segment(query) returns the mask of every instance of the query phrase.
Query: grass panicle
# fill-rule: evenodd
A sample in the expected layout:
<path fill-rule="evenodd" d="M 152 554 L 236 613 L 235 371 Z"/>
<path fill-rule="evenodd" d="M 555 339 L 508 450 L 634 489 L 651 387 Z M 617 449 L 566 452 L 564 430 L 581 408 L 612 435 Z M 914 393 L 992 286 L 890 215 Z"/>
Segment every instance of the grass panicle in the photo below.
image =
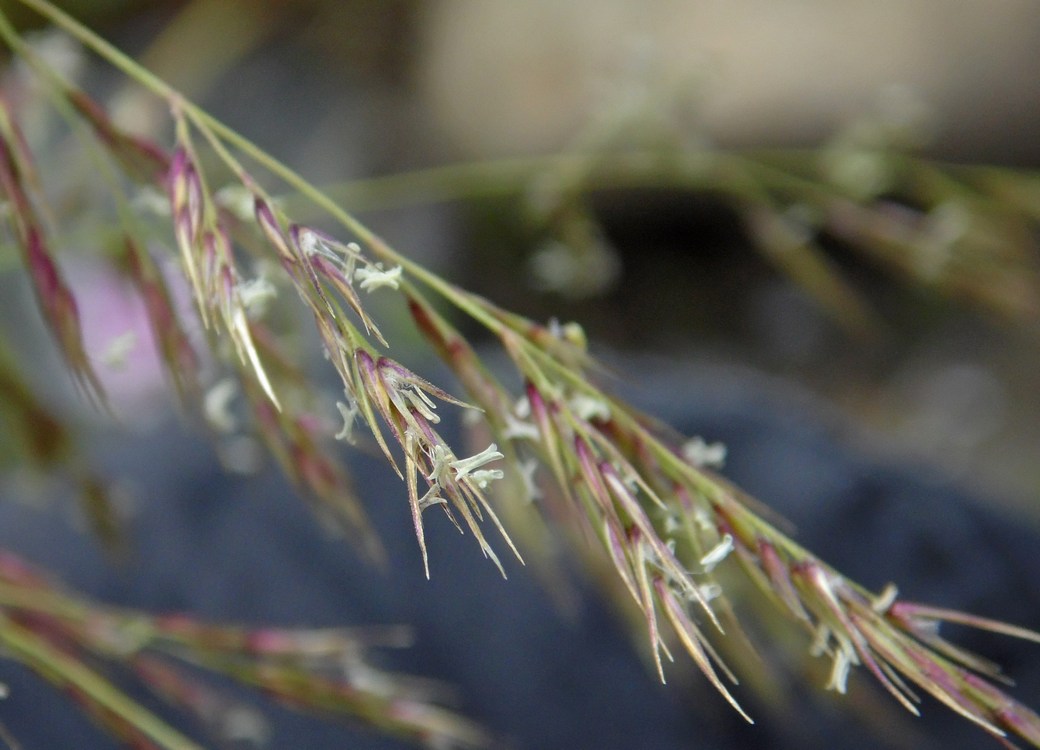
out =
<path fill-rule="evenodd" d="M 321 514 L 376 560 L 386 560 L 335 446 L 357 441 L 356 428 L 365 428 L 401 481 L 426 576 L 431 574 L 423 514 L 437 506 L 505 576 L 507 567 L 488 540 L 488 526 L 521 563 L 521 549 L 550 550 L 546 537 L 564 537 L 643 625 L 658 674 L 683 650 L 730 706 L 751 722 L 738 700 L 737 677 L 720 655 L 733 623 L 727 578 L 740 569 L 807 632 L 811 653 L 832 660 L 828 688 L 844 693 L 851 669 L 861 666 L 909 712 L 925 692 L 1003 742 L 1014 736 L 1040 748 L 1040 717 L 1004 693 L 997 667 L 938 636 L 937 623 L 947 621 L 1037 641 L 1039 635 L 991 620 L 901 601 L 893 587 L 872 595 L 800 546 L 756 504 L 712 471 L 724 458 L 719 446 L 685 440 L 600 387 L 605 369 L 591 357 L 580 325 L 537 324 L 456 286 L 388 245 L 333 198 L 191 102 L 46 0 L 21 0 L 166 104 L 175 135 L 169 148 L 121 130 L 101 106 L 53 71 L 43 73 L 54 108 L 67 107 L 126 185 L 161 191 L 167 197 L 150 229 L 165 239 L 146 245 L 138 222 L 119 211 L 119 249 L 110 254 L 142 299 L 159 357 L 176 393 L 218 432 L 239 430 L 229 403 L 241 391 L 249 429 Z M 376 726 L 434 746 L 479 746 L 490 741 L 476 726 L 435 704 L 410 681 L 373 673 L 362 657 L 371 642 L 344 631 L 249 630 L 116 610 L 70 597 L 8 555 L 0 557 L 0 640 L 10 654 L 60 686 L 124 741 L 150 747 L 193 747 L 190 741 L 117 691 L 88 661 L 120 662 L 159 693 L 206 721 L 232 710 L 218 692 L 197 682 L 188 666 L 225 675 L 301 708 L 354 715 Z M 863 155 L 834 148 L 821 159 L 785 159 L 776 154 L 696 154 L 698 168 L 685 171 L 679 154 L 674 172 L 728 194 L 764 254 L 860 332 L 873 328 L 872 314 L 822 254 L 816 241 L 824 232 L 844 239 L 904 273 L 1013 314 L 1036 310 L 1033 286 L 1008 280 L 1025 262 L 1011 251 L 996 251 L 984 236 L 1012 236 L 1025 220 L 1019 215 L 971 211 L 989 196 L 1017 191 L 1018 181 L 989 172 L 941 168 L 896 152 L 883 154 L 889 190 L 899 177 L 928 210 L 898 208 L 879 189 L 862 193 L 842 182 L 843 162 Z M 8 205 L 7 227 L 34 287 L 40 310 L 77 382 L 99 403 L 106 397 L 83 344 L 77 304 L 53 252 L 71 250 L 39 186 L 46 172 L 20 133 L 15 108 L 0 106 L 0 187 Z M 432 350 L 454 371 L 471 404 L 405 366 L 403 348 L 369 311 L 371 294 L 401 301 Z M 612 159 L 610 153 L 540 166 L 568 177 L 560 194 L 587 224 L 589 215 L 576 204 L 585 188 L 648 182 L 639 159 Z M 304 332 L 267 321 L 270 306 L 302 313 L 340 382 L 332 400 L 297 361 L 293 340 Z M 510 360 L 520 391 L 507 387 L 460 331 L 463 318 L 490 333 Z M 438 432 L 442 408 L 456 408 L 479 423 L 484 449 L 460 450 Z M 321 231 L 263 186 L 276 181 L 338 228 Z M 180 277 L 167 279 L 153 255 L 165 244 L 179 260 Z M 32 55 L 0 11 L 0 34 L 15 55 Z M 545 522 L 523 527 L 515 545 L 507 528 L 533 509 Z M 175 309 L 172 286 L 188 289 L 195 312 Z M 37 408 L 29 390 L 21 389 L 14 406 L 27 414 Z M 209 357 L 228 378 L 214 383 L 199 363 Z M 196 322 L 204 333 L 197 344 L 187 332 Z M 1005 299 L 995 288 L 1020 291 Z M 791 201 L 812 209 L 792 213 Z"/>

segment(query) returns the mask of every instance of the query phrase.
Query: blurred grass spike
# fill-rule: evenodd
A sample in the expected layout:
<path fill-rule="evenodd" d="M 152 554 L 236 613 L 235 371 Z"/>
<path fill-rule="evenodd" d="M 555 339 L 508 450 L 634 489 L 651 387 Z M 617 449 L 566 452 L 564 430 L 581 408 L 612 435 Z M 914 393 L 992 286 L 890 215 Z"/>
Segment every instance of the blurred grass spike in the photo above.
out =
<path fill-rule="evenodd" d="M 114 124 L 102 106 L 91 98 L 83 91 L 70 87 L 64 92 L 71 105 L 91 126 L 102 144 L 106 146 L 119 163 L 124 173 L 133 180 L 144 185 L 153 185 L 160 182 L 170 169 L 170 160 L 168 155 L 152 142 L 125 132 Z"/>
<path fill-rule="evenodd" d="M 152 335 L 168 377 L 184 406 L 200 401 L 199 366 L 198 356 L 175 311 L 172 298 L 166 282 L 150 255 L 128 236 L 124 242 L 123 253 L 118 261 L 127 274 L 142 302 Z"/>
<path fill-rule="evenodd" d="M 202 746 L 174 728 L 164 719 L 126 696 L 106 674 L 108 668 L 122 663 L 143 685 L 192 717 L 219 739 L 229 740 L 216 724 L 247 707 L 223 688 L 199 678 L 200 673 L 240 682 L 290 707 L 326 715 L 345 715 L 382 731 L 433 748 L 477 748 L 490 746 L 491 737 L 474 723 L 435 703 L 442 686 L 422 679 L 382 671 L 368 662 L 367 656 L 374 647 L 407 645 L 399 628 L 306 630 L 302 629 L 250 628 L 204 622 L 182 615 L 156 615 L 105 606 L 66 594 L 17 556 L 0 551 L 0 641 L 10 658 L 20 661 L 63 690 L 121 741 L 136 747 L 188 750 Z M 250 722 L 261 739 L 264 735 L 261 717 Z"/>
<path fill-rule="evenodd" d="M 54 259 L 46 242 L 38 208 L 42 195 L 32 197 L 30 186 L 37 183 L 31 155 L 6 101 L 0 99 L 0 185 L 9 206 L 8 217 L 22 252 L 23 260 L 34 290 L 40 311 L 77 383 L 96 404 L 106 407 L 106 395 L 85 349 L 77 301 Z"/>

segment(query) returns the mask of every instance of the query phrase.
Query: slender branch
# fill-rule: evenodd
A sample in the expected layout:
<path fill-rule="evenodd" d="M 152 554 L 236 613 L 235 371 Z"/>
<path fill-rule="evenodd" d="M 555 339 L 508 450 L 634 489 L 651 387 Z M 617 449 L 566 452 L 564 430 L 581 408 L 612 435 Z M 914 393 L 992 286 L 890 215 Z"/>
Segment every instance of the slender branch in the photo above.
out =
<path fill-rule="evenodd" d="M 77 660 L 50 646 L 45 640 L 0 613 L 0 641 L 15 657 L 32 665 L 58 684 L 81 692 L 100 707 L 139 730 L 147 737 L 161 746 L 170 750 L 202 750 L 202 747 L 175 730 L 153 714 L 129 698 L 113 685 Z"/>

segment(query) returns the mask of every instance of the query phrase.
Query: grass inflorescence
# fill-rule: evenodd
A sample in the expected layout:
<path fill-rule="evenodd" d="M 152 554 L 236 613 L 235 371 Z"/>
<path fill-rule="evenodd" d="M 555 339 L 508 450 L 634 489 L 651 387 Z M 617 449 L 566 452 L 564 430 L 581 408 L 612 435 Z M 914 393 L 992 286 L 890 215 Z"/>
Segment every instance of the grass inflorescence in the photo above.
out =
<path fill-rule="evenodd" d="M 719 572 L 740 568 L 785 613 L 805 627 L 813 653 L 832 660 L 828 688 L 844 693 L 851 668 L 862 666 L 905 708 L 914 713 L 923 691 L 1000 739 L 1014 735 L 1040 748 L 1040 718 L 997 688 L 999 670 L 938 636 L 937 623 L 951 621 L 1037 641 L 1038 635 L 993 621 L 899 600 L 894 587 L 870 593 L 804 549 L 710 468 L 720 460 L 717 447 L 683 438 L 605 391 L 579 325 L 537 324 L 458 287 L 390 247 L 341 206 L 289 168 L 222 124 L 44 0 L 21 0 L 167 103 L 174 135 L 170 148 L 121 131 L 102 106 L 51 71 L 41 73 L 53 103 L 89 132 L 103 160 L 121 175 L 113 201 L 126 203 L 119 190 L 157 188 L 164 196 L 165 225 L 195 312 L 177 311 L 141 224 L 120 212 L 122 238 L 112 260 L 125 271 L 142 300 L 167 377 L 184 404 L 221 430 L 227 390 L 205 393 L 201 359 L 187 328 L 198 321 L 207 355 L 222 363 L 246 399 L 252 428 L 289 477 L 326 518 L 377 560 L 385 557 L 335 448 L 365 427 L 401 481 L 427 577 L 432 574 L 423 523 L 425 512 L 440 508 L 505 576 L 509 563 L 494 550 L 503 545 L 521 563 L 521 547 L 509 534 L 517 506 L 535 506 L 549 526 L 581 548 L 591 564 L 611 573 L 614 591 L 639 613 L 662 681 L 669 661 L 684 651 L 731 706 L 750 721 L 733 688 L 738 678 L 717 647 L 733 626 L 727 588 Z M 217 698 L 193 682 L 169 657 L 230 675 L 293 704 L 334 712 L 349 711 L 378 726 L 431 743 L 482 744 L 485 735 L 452 713 L 396 692 L 371 696 L 345 678 L 331 681 L 308 669 L 314 660 L 354 658 L 366 644 L 342 633 L 245 630 L 111 610 L 67 597 L 9 559 L 0 570 L 0 640 L 11 654 L 75 695 L 119 737 L 165 747 L 187 747 L 186 740 L 125 699 L 82 663 L 88 653 L 124 662 L 157 691 L 203 714 Z M 21 252 L 45 321 L 82 390 L 102 405 L 106 398 L 82 341 L 76 300 L 51 249 L 63 239 L 39 186 L 37 159 L 19 132 L 17 109 L 5 103 L 0 108 L 0 184 L 7 202 L 9 235 Z M 750 226 L 761 245 L 835 307 L 862 314 L 817 255 L 793 253 L 807 241 L 761 192 L 745 187 L 755 172 L 763 185 L 777 179 L 767 160 L 743 163 L 738 180 Z M 829 230 L 867 239 L 877 253 L 898 244 L 900 220 L 788 171 L 784 187 L 825 208 Z M 468 394 L 465 402 L 402 363 L 398 345 L 381 330 L 370 308 L 371 295 L 391 295 L 403 303 L 426 341 L 453 371 Z M 266 322 L 265 307 L 271 302 L 301 308 L 339 381 L 340 396 L 331 404 L 287 352 L 291 336 Z M 455 322 L 465 316 L 498 341 L 523 385 L 514 393 L 485 363 Z M 449 444 L 438 429 L 442 408 L 458 408 L 477 417 L 490 441 L 473 455 Z M 264 186 L 273 176 L 339 225 L 332 233 L 297 219 Z M 39 69 L 44 65 L 0 14 L 0 31 L 11 50 Z"/>

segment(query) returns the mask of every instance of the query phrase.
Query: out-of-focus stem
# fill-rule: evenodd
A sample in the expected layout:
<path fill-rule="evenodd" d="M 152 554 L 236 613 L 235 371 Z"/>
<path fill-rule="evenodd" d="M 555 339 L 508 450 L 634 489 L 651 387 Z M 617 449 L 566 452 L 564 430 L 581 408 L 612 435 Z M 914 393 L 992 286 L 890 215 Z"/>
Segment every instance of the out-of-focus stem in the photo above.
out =
<path fill-rule="evenodd" d="M 100 707 L 128 725 L 133 727 L 161 747 L 173 750 L 203 750 L 200 746 L 127 697 L 110 683 L 75 659 L 50 646 L 46 641 L 0 614 L 0 643 L 17 658 L 31 664 L 60 686 L 69 687 L 81 692 Z"/>

